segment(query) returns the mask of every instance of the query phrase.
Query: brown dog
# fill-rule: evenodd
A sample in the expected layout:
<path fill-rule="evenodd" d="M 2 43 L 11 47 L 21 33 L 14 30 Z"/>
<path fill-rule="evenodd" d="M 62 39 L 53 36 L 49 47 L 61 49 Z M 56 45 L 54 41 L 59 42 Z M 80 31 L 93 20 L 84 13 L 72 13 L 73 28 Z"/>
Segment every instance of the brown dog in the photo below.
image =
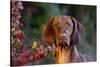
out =
<path fill-rule="evenodd" d="M 55 16 L 54 18 L 53 16 L 46 26 L 43 32 L 43 38 L 44 42 L 50 45 L 51 45 L 55 44 L 56 46 L 56 63 L 59 64 L 74 62 L 78 62 L 91 61 L 95 61 L 96 59 L 95 57 L 85 56 L 82 55 L 78 53 L 77 49 L 76 48 L 76 44 L 78 44 L 81 36 L 84 30 L 83 26 L 74 18 L 70 16 Z"/>

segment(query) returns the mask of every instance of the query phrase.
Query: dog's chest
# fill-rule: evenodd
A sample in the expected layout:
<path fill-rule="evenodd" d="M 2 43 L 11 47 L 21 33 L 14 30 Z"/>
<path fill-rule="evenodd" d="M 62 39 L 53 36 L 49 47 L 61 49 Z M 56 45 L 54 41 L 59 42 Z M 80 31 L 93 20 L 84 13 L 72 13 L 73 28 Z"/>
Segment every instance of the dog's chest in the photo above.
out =
<path fill-rule="evenodd" d="M 58 49 L 59 51 L 58 50 L 59 53 L 58 58 L 59 56 L 59 61 L 58 59 L 59 64 L 69 63 L 70 61 L 70 57 L 71 51 L 69 50 L 67 50 L 64 48 L 59 47 Z"/>

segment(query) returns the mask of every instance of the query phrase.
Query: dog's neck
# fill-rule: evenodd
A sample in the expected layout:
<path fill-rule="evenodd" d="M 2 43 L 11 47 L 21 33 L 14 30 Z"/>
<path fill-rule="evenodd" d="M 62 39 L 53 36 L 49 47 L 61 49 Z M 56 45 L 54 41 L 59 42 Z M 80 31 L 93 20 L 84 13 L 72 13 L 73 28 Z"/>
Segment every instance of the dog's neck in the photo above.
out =
<path fill-rule="evenodd" d="M 71 60 L 71 56 L 70 58 L 72 50 L 73 49 L 68 49 L 64 47 L 57 47 L 56 50 L 56 63 L 59 64 L 69 63 Z"/>
<path fill-rule="evenodd" d="M 73 62 L 74 54 L 77 54 L 74 52 L 77 52 L 77 50 L 75 46 L 74 46 L 70 48 L 63 47 L 61 48 L 62 47 L 57 47 L 56 50 L 56 62 L 57 64 L 61 64 Z"/>

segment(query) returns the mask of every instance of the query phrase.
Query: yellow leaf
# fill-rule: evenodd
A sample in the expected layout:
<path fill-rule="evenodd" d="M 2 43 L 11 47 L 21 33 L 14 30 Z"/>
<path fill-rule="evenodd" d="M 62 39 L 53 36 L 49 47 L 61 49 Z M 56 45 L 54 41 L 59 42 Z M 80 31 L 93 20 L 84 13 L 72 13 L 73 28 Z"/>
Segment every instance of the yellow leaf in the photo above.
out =
<path fill-rule="evenodd" d="M 38 44 L 35 40 L 32 45 L 32 49 L 36 48 Z"/>
<path fill-rule="evenodd" d="M 15 48 L 18 49 L 20 48 L 20 44 L 19 40 L 16 40 L 15 43 Z"/>
<path fill-rule="evenodd" d="M 12 28 L 12 32 L 16 31 L 15 30 L 15 28 Z"/>

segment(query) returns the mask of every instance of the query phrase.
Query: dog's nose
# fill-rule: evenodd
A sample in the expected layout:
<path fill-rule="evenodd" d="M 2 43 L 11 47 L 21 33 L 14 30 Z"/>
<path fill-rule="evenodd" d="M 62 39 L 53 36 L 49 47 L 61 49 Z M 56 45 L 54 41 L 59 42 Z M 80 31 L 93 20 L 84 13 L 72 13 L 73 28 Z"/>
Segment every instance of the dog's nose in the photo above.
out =
<path fill-rule="evenodd" d="M 61 39 L 65 38 L 66 36 L 66 34 L 64 33 L 60 35 Z"/>

